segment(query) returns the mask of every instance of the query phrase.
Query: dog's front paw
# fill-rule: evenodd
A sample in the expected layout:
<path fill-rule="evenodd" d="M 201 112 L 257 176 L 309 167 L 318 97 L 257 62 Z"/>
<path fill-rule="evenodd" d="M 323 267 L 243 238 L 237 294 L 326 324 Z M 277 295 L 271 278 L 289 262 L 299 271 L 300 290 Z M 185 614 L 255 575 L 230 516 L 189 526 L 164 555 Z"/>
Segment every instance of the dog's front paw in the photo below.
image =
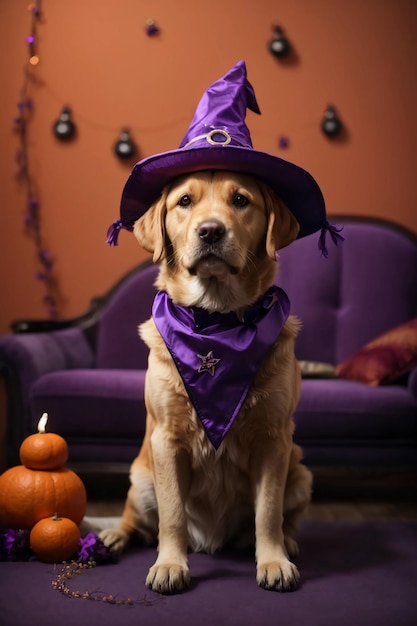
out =
<path fill-rule="evenodd" d="M 281 561 L 275 561 L 258 565 L 257 570 L 257 582 L 259 586 L 267 590 L 279 591 L 281 592 L 294 590 L 298 587 L 300 576 L 298 570 L 294 564 L 287 560 L 283 560 Z"/>
<path fill-rule="evenodd" d="M 105 546 L 109 548 L 113 554 L 118 555 L 124 550 L 128 543 L 129 539 L 128 533 L 119 528 L 110 528 L 104 530 L 100 532 L 99 537 L 103 542 Z"/>
<path fill-rule="evenodd" d="M 154 591 L 163 594 L 171 594 L 180 592 L 189 587 L 190 581 L 190 576 L 188 567 L 185 565 L 162 563 L 155 563 L 150 569 L 146 581 L 146 585 Z"/>

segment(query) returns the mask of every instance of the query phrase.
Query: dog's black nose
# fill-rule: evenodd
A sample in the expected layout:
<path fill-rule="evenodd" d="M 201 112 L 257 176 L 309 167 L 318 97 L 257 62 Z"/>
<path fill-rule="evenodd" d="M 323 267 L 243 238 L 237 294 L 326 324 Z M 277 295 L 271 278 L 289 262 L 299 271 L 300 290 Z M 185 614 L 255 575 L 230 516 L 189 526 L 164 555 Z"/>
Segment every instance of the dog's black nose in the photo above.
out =
<path fill-rule="evenodd" d="M 217 242 L 222 239 L 225 234 L 225 226 L 221 222 L 213 221 L 208 221 L 203 223 L 202 223 L 198 229 L 198 235 L 201 240 L 205 243 L 211 244 Z"/>

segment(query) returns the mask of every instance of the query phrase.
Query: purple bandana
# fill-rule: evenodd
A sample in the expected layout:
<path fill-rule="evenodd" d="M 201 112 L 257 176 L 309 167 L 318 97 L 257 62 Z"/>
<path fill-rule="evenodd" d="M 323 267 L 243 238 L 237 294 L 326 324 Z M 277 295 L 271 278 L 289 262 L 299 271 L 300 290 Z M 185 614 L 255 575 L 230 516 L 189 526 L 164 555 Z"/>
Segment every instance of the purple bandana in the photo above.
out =
<path fill-rule="evenodd" d="M 152 310 L 153 319 L 173 359 L 195 409 L 211 443 L 217 449 L 231 426 L 243 403 L 263 360 L 278 337 L 289 314 L 290 303 L 285 291 L 274 285 L 246 310 L 242 322 L 233 312 L 228 314 L 210 313 L 198 307 L 184 307 L 174 304 L 166 292 L 160 290 L 155 297 Z"/>

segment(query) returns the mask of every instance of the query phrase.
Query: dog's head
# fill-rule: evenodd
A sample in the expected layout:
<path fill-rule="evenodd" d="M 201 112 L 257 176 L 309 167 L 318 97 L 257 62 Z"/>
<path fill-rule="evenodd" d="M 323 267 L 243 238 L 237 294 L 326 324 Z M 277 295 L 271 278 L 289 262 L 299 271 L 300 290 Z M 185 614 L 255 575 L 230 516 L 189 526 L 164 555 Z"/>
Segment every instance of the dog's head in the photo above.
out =
<path fill-rule="evenodd" d="M 140 244 L 147 250 L 153 253 L 153 262 L 162 262 L 157 287 L 166 290 L 174 301 L 185 306 L 199 306 L 211 311 L 227 312 L 244 308 L 258 298 L 273 282 L 276 271 L 276 250 L 285 247 L 297 237 L 299 226 L 293 215 L 273 191 L 264 184 L 250 176 L 223 171 L 204 171 L 180 177 L 170 183 L 163 191 L 161 196 L 135 224 L 134 233 Z"/>

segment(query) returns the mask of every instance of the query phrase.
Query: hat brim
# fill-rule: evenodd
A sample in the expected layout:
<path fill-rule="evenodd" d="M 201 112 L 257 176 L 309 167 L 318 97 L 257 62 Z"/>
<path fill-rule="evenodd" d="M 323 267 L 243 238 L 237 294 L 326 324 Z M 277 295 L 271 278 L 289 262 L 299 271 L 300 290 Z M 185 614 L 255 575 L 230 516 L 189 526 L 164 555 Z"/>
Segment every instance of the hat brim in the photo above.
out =
<path fill-rule="evenodd" d="M 305 170 L 294 164 L 270 154 L 243 147 L 225 146 L 196 147 L 184 148 L 157 154 L 143 160 L 135 165 L 123 191 L 121 202 L 121 220 L 125 228 L 132 229 L 134 224 L 159 197 L 164 187 L 170 180 L 185 174 L 210 169 L 233 171 L 251 175 L 263 181 L 276 192 L 293 214 L 300 225 L 299 238 L 312 234 L 322 228 L 326 221 L 325 203 L 320 188 L 312 176 Z"/>

